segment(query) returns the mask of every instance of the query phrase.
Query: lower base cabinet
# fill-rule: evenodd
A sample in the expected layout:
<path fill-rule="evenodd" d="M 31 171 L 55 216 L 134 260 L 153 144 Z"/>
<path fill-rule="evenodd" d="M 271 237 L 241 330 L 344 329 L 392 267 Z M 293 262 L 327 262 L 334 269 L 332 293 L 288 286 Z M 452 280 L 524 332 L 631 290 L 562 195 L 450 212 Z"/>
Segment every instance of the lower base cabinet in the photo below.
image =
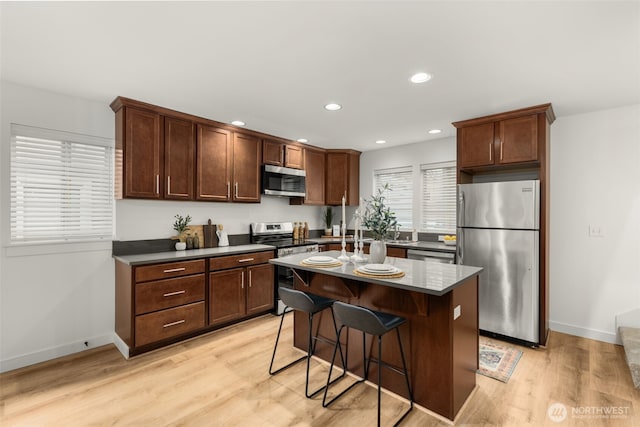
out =
<path fill-rule="evenodd" d="M 143 346 L 151 343 L 183 334 L 205 327 L 204 302 L 198 302 L 182 306 L 163 310 L 158 312 L 137 316 L 135 329 L 136 343 L 137 346 Z"/>

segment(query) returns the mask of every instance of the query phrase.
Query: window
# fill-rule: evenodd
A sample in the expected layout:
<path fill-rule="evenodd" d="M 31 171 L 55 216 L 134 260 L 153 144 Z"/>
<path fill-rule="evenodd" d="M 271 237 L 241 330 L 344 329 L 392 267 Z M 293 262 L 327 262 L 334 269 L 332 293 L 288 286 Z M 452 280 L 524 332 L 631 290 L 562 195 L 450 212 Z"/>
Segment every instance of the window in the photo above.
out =
<path fill-rule="evenodd" d="M 11 124 L 10 191 L 11 202 L 10 225 L 11 244 L 34 243 L 77 242 L 113 238 L 113 141 L 102 138 Z"/>
<path fill-rule="evenodd" d="M 374 183 L 376 192 L 386 184 L 388 184 L 390 191 L 385 192 L 386 201 L 388 205 L 395 214 L 397 219 L 398 226 L 402 228 L 413 228 L 413 189 L 412 166 L 407 167 L 376 170 L 374 172 Z"/>
<path fill-rule="evenodd" d="M 421 165 L 422 185 L 421 218 L 421 230 L 427 232 L 434 232 L 455 233 L 456 229 L 456 170 L 455 163 L 447 163 Z"/>

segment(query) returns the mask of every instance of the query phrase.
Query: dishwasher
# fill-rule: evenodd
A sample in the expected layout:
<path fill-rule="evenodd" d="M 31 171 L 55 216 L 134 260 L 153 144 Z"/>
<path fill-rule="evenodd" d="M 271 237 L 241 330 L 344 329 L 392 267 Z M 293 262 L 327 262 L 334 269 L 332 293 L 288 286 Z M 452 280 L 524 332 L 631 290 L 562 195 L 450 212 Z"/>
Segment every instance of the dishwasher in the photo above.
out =
<path fill-rule="evenodd" d="M 410 249 L 407 252 L 407 258 L 417 260 L 424 260 L 443 263 L 451 264 L 455 263 L 455 252 L 444 252 L 424 250 Z"/>

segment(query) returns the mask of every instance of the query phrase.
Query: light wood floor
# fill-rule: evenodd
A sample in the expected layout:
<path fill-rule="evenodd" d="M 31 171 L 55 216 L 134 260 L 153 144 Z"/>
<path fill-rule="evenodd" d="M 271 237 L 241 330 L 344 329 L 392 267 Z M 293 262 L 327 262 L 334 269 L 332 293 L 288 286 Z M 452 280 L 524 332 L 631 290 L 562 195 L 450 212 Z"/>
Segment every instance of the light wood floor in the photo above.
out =
<path fill-rule="evenodd" d="M 99 425 L 154 426 L 177 425 L 200 426 L 375 426 L 376 408 L 375 388 L 364 385 L 357 387 L 327 409 L 321 407 L 321 396 L 311 399 L 304 398 L 304 362 L 273 377 L 267 372 L 279 319 L 269 315 L 174 346 L 125 360 L 114 346 L 106 346 L 0 375 L 0 426 L 72 426 Z M 640 426 L 640 392 L 633 388 L 622 347 L 553 332 L 546 349 L 520 348 L 524 353 L 508 384 L 478 375 L 476 390 L 456 420 L 456 425 L 495 426 Z M 449 425 L 444 420 L 415 408 L 402 426 L 426 426 Z M 401 400 L 383 394 L 383 424 L 390 425 L 406 406 Z M 568 411 L 567 419 L 561 423 L 552 422 L 547 415 L 548 406 L 557 402 L 564 404 Z M 291 324 L 289 318 L 280 360 L 300 354 L 290 348 Z M 310 376 L 319 386 L 326 377 L 327 365 L 315 363 Z M 613 407 L 622 416 L 615 419 L 583 414 Z M 584 418 L 578 418 L 572 408 L 582 411 Z"/>

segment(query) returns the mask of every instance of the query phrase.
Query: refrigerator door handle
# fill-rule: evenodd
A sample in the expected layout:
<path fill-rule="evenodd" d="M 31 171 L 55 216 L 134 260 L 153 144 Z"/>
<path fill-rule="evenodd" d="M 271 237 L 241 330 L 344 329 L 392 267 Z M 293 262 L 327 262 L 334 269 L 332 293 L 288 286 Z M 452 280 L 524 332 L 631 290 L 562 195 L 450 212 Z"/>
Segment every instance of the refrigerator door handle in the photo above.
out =
<path fill-rule="evenodd" d="M 457 243 L 457 264 L 464 265 L 463 257 L 464 251 L 463 252 L 464 240 L 464 229 L 460 228 L 458 228 Z"/>
<path fill-rule="evenodd" d="M 458 222 L 457 227 L 461 227 L 465 226 L 465 201 L 464 192 L 460 187 L 459 189 L 458 199 L 457 222 Z"/>

